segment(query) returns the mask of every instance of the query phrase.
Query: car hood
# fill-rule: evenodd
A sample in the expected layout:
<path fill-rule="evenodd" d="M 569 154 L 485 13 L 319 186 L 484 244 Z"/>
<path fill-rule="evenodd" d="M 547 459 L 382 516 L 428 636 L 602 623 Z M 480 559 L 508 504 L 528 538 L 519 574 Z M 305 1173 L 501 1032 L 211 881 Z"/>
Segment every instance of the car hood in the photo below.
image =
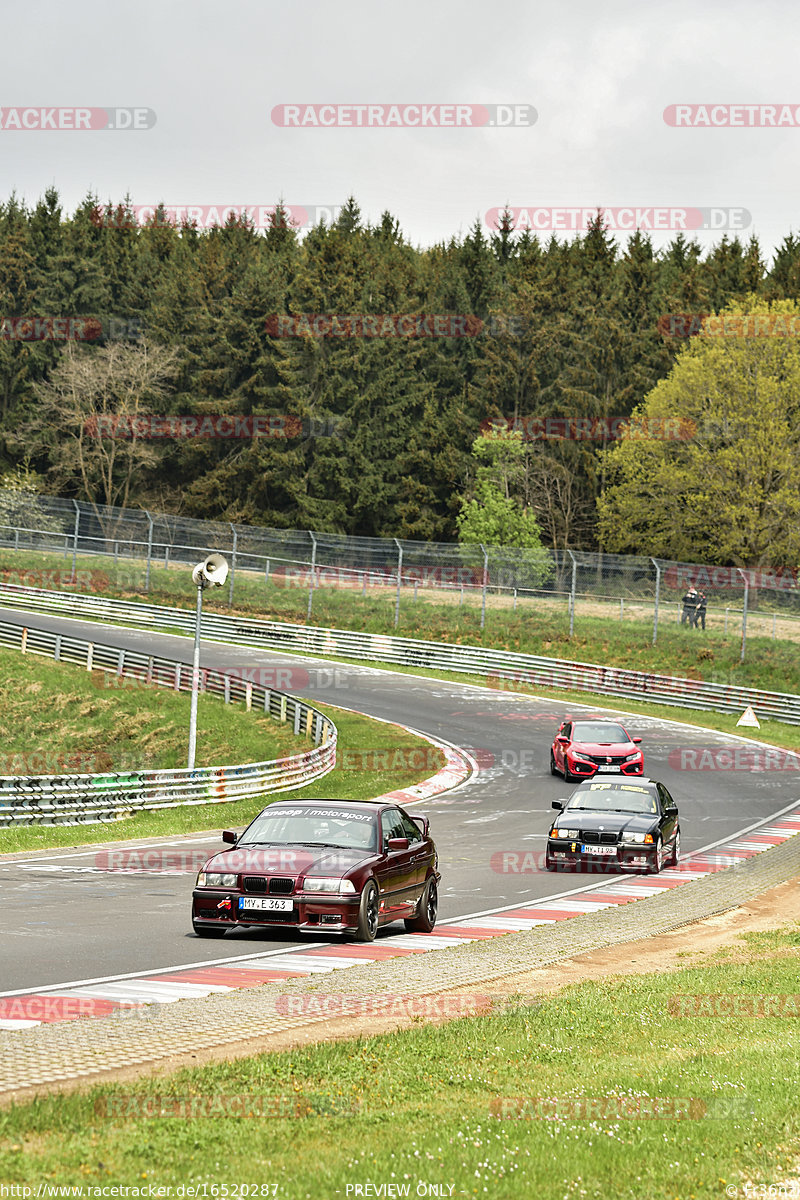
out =
<path fill-rule="evenodd" d="M 556 828 L 579 828 L 584 831 L 592 831 L 619 832 L 626 831 L 647 833 L 658 825 L 658 817 L 654 814 L 635 814 L 619 812 L 584 810 L 574 810 L 570 812 L 563 812 L 557 817 Z"/>
<path fill-rule="evenodd" d="M 636 751 L 639 747 L 630 741 L 615 743 L 596 743 L 580 741 L 573 741 L 570 745 L 571 749 L 581 752 L 596 755 L 616 756 Z"/>
<path fill-rule="evenodd" d="M 307 875 L 332 876 L 343 875 L 355 867 L 375 857 L 375 851 L 359 849 L 346 849 L 294 846 L 257 846 L 243 844 L 212 856 L 202 869 L 208 872 L 288 876 Z"/>

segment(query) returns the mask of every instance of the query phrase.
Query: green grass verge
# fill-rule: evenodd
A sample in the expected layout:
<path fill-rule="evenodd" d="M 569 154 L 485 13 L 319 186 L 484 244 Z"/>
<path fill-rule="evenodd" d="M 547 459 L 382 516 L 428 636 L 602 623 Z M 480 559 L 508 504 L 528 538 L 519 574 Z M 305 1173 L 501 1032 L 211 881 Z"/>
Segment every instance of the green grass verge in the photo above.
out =
<path fill-rule="evenodd" d="M 103 672 L 88 672 L 75 665 L 50 661 L 0 648 L 0 696 L 6 728 L 0 760 L 0 775 L 114 771 L 186 766 L 190 697 L 162 687 L 107 687 L 110 678 Z M 444 755 L 426 741 L 395 726 L 326 706 L 317 706 L 335 721 L 339 734 L 336 769 L 309 786 L 278 794 L 277 798 L 338 796 L 360 800 L 415 783 L 434 773 L 444 763 Z M 226 804 L 193 805 L 137 814 L 123 821 L 97 825 L 63 827 L 39 825 L 18 829 L 0 829 L 0 852 L 70 846 L 118 838 L 164 836 L 245 824 L 269 801 L 269 797 L 253 797 Z M 313 742 L 294 736 L 291 727 L 211 695 L 200 696 L 197 765 L 219 765 L 275 759 L 310 748 Z"/>
<path fill-rule="evenodd" d="M 322 1200 L 359 1195 L 426 1195 L 435 1183 L 443 1195 L 515 1200 L 519 1197 L 666 1200 L 743 1194 L 742 1186 L 798 1179 L 800 1028 L 796 1016 L 696 1016 L 694 1002 L 684 1000 L 676 1014 L 674 996 L 718 995 L 787 996 L 797 992 L 800 925 L 746 940 L 731 963 L 728 950 L 675 973 L 620 977 L 570 986 L 555 996 L 513 1006 L 502 1012 L 430 1026 L 421 1019 L 409 1030 L 209 1065 L 149 1080 L 97 1087 L 80 1094 L 39 1099 L 0 1112 L 0 1179 L 29 1184 L 202 1188 L 195 1196 L 247 1196 L 236 1185 L 256 1186 L 249 1194 Z M 148 1117 L 146 1112 L 185 1111 L 192 1099 L 213 1112 L 262 1111 L 265 1117 Z"/>
<path fill-rule="evenodd" d="M 422 592 L 416 602 L 408 589 L 402 593 L 399 626 L 394 630 L 395 597 L 391 588 L 369 589 L 367 593 L 324 586 L 315 591 L 311 624 L 446 642 L 463 643 L 723 683 L 800 694 L 800 642 L 763 636 L 766 625 L 753 610 L 745 663 L 740 663 L 741 634 L 733 619 L 728 634 L 715 623 L 721 618 L 713 603 L 707 631 L 692 630 L 677 624 L 674 605 L 664 604 L 657 645 L 652 647 L 652 612 L 629 602 L 630 619 L 622 620 L 591 614 L 598 604 L 591 600 L 579 605 L 572 639 L 564 604 L 541 598 L 520 600 L 514 612 L 509 601 L 490 598 L 485 629 L 480 629 L 480 606 L 474 602 L 461 605 L 441 592 Z M 130 562 L 118 564 L 91 556 L 78 558 L 75 590 L 187 608 L 192 608 L 191 586 L 186 568 L 152 568 L 149 595 L 144 594 L 144 567 Z M 239 570 L 236 576 L 235 609 L 227 608 L 227 588 L 207 593 L 203 606 L 208 610 L 304 624 L 307 610 L 307 588 L 285 586 Z M 71 572 L 71 556 L 5 551 L 0 579 L 63 590 Z M 800 621 L 783 632 L 800 639 Z"/>

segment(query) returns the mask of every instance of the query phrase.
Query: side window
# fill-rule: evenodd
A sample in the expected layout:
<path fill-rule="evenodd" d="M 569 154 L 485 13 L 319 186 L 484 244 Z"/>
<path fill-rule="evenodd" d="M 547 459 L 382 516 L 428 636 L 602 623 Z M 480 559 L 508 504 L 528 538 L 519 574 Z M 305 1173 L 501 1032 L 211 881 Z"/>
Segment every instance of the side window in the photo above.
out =
<path fill-rule="evenodd" d="M 421 829 L 411 817 L 407 814 L 401 812 L 401 819 L 404 833 L 402 835 L 408 837 L 410 843 L 414 843 L 419 842 L 422 838 Z"/>
<path fill-rule="evenodd" d="M 383 812 L 381 817 L 382 827 L 382 836 L 383 850 L 387 850 L 388 840 L 391 838 L 407 836 L 404 830 L 401 817 L 398 809 L 394 808 Z"/>
<path fill-rule="evenodd" d="M 562 736 L 569 739 L 571 738 L 572 724 L 570 721 L 565 721 L 562 726 L 559 732 L 559 736 Z"/>
<path fill-rule="evenodd" d="M 662 810 L 674 804 L 674 803 L 668 791 L 661 783 L 657 784 L 660 802 L 661 800 Z"/>

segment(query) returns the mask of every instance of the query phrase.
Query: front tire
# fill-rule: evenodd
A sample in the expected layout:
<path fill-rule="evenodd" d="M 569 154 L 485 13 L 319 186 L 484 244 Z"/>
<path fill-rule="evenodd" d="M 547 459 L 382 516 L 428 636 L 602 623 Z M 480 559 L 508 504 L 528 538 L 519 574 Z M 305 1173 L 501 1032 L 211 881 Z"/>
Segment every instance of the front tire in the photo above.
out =
<path fill-rule="evenodd" d="M 665 865 L 672 868 L 679 866 L 680 860 L 680 827 L 676 831 L 673 850 L 671 855 Z"/>
<path fill-rule="evenodd" d="M 556 863 L 546 851 L 545 862 L 545 869 L 550 872 L 555 872 L 559 869 Z"/>
<path fill-rule="evenodd" d="M 193 922 L 193 930 L 195 935 L 201 938 L 219 938 L 224 937 L 227 930 L 216 926 L 204 925 Z"/>
<path fill-rule="evenodd" d="M 435 879 L 429 878 L 426 884 L 419 902 L 417 912 L 413 918 L 405 919 L 404 924 L 407 932 L 429 933 L 434 929 L 438 912 L 438 889 Z"/>
<path fill-rule="evenodd" d="M 661 858 L 662 852 L 662 843 L 659 837 L 656 847 L 653 864 L 650 869 L 649 874 L 659 874 L 662 868 L 662 862 Z"/>
<path fill-rule="evenodd" d="M 552 776 L 557 776 L 559 773 L 556 765 L 554 756 L 552 750 L 550 752 L 550 772 Z"/>
<path fill-rule="evenodd" d="M 373 880 L 369 880 L 365 885 L 362 891 L 360 900 L 356 936 L 359 941 L 368 942 L 374 941 L 378 930 L 380 905 L 377 885 Z"/>

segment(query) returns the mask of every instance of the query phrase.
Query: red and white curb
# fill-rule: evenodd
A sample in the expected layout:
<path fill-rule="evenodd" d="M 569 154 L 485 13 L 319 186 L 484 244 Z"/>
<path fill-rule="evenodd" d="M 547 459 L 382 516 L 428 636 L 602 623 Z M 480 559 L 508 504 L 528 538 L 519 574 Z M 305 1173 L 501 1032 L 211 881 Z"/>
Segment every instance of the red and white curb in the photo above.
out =
<path fill-rule="evenodd" d="M 367 962 L 414 955 L 525 930 L 628 903 L 681 886 L 757 855 L 800 834 L 800 805 L 769 823 L 656 875 L 628 876 L 575 893 L 561 894 L 535 902 L 454 919 L 426 935 L 391 934 L 369 944 L 313 945 L 295 950 L 243 955 L 221 962 L 217 960 L 133 976 L 79 981 L 56 988 L 0 996 L 0 1030 L 15 1030 L 82 1017 L 147 1016 L 147 1006 L 255 987 L 262 983 L 328 974 Z"/>

